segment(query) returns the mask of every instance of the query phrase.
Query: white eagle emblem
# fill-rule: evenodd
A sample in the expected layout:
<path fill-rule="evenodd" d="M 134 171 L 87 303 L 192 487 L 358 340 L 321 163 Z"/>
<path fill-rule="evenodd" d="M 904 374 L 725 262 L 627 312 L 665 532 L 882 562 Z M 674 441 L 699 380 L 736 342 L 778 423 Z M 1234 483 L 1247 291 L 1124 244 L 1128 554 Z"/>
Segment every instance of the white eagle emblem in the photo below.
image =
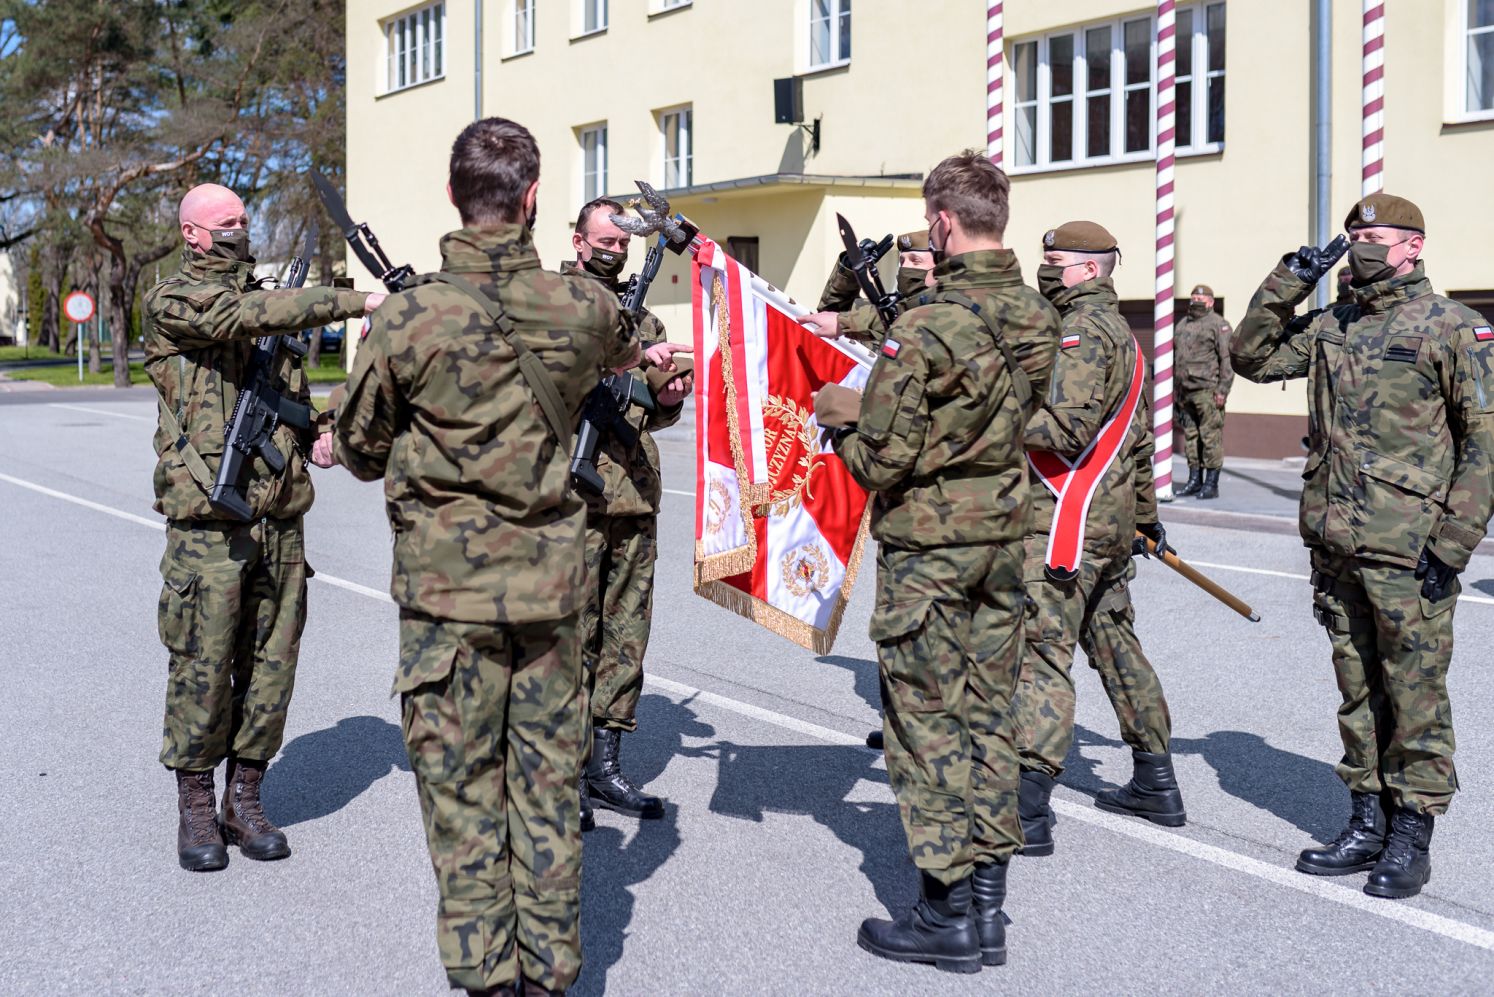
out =
<path fill-rule="evenodd" d="M 1362 206 L 1361 214 L 1363 219 L 1368 222 L 1374 222 L 1376 219 L 1376 210 L 1373 204 L 1367 203 Z"/>
<path fill-rule="evenodd" d="M 1048 230 L 1043 237 L 1044 246 L 1051 248 L 1056 244 L 1056 230 Z"/>

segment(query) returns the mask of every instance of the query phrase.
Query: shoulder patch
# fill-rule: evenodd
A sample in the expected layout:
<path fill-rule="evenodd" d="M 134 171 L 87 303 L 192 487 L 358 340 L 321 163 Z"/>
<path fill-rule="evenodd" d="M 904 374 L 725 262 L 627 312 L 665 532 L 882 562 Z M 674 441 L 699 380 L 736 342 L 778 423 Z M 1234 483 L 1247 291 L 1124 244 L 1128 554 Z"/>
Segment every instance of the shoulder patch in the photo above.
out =
<path fill-rule="evenodd" d="M 881 351 L 882 356 L 892 359 L 896 359 L 901 349 L 901 343 L 898 341 L 889 337 L 882 342 Z"/>
<path fill-rule="evenodd" d="M 1061 349 L 1067 350 L 1078 347 L 1081 342 L 1081 335 L 1077 332 L 1064 333 L 1060 342 Z"/>
<path fill-rule="evenodd" d="M 1473 329 L 1473 335 L 1476 340 L 1481 342 L 1494 340 L 1494 330 L 1489 326 L 1480 326 Z"/>

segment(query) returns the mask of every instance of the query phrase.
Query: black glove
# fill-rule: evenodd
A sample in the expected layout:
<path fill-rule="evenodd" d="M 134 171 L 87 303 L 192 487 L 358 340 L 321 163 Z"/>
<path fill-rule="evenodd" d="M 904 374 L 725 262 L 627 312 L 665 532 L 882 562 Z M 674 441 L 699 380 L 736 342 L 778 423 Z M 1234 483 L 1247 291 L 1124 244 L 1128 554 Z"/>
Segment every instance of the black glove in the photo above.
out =
<path fill-rule="evenodd" d="M 1440 602 L 1450 594 L 1459 570 L 1444 563 L 1430 547 L 1423 549 L 1415 573 L 1415 577 L 1423 580 L 1421 595 L 1432 602 Z"/>
<path fill-rule="evenodd" d="M 1328 272 L 1349 249 L 1349 240 L 1341 233 L 1321 249 L 1303 245 L 1297 252 L 1285 256 L 1282 261 L 1295 276 L 1309 286 L 1314 285 Z"/>
<path fill-rule="evenodd" d="M 1132 556 L 1138 555 L 1149 558 L 1151 554 L 1147 549 L 1146 539 L 1150 539 L 1156 545 L 1156 555 L 1160 558 L 1169 551 L 1165 529 L 1159 521 L 1152 523 L 1136 523 L 1136 531 L 1142 535 L 1133 539 Z"/>

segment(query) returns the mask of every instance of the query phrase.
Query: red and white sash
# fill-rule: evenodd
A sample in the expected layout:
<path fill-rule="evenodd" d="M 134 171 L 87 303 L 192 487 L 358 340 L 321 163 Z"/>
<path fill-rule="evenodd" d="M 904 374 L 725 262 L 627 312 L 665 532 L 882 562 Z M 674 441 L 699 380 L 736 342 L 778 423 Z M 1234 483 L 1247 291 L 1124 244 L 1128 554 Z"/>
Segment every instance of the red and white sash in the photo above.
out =
<path fill-rule="evenodd" d="M 1144 360 L 1137 346 L 1132 379 L 1123 402 L 1104 424 L 1091 444 L 1073 461 L 1057 453 L 1041 450 L 1027 450 L 1027 458 L 1038 477 L 1057 499 L 1045 561 L 1051 572 L 1061 577 L 1072 577 L 1077 571 L 1085 535 L 1088 510 L 1095 492 L 1110 467 L 1120 453 L 1130 429 L 1144 386 Z"/>

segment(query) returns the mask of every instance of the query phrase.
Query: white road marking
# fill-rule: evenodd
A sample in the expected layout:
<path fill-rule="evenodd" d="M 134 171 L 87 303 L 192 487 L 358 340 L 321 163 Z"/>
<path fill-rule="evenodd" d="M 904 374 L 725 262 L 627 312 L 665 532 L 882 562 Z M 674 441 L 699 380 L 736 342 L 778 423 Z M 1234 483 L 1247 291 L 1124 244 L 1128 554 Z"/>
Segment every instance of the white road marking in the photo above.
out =
<path fill-rule="evenodd" d="M 1210 562 L 1191 560 L 1187 562 L 1194 567 L 1229 571 L 1305 581 L 1310 581 L 1310 576 L 1296 573 Z M 1494 598 L 1464 594 L 1460 594 L 1457 601 L 1486 605 L 1494 605 Z"/>
<path fill-rule="evenodd" d="M 695 493 L 692 491 L 684 491 L 665 488 L 666 489 L 662 489 L 663 493 L 673 495 L 693 498 Z"/>
<path fill-rule="evenodd" d="M 100 415 L 104 415 L 122 419 L 154 423 L 158 420 L 154 416 L 150 417 L 135 415 L 98 408 L 64 403 L 48 403 L 48 407 L 52 407 Z"/>
<path fill-rule="evenodd" d="M 1052 806 L 1067 817 L 1273 883 L 1306 894 L 1494 952 L 1494 932 L 1403 904 L 1369 897 L 1363 893 L 1157 828 L 1144 822 L 1117 817 L 1061 799 L 1053 799 Z M 645 675 L 645 684 L 686 699 L 692 699 L 830 743 L 848 746 L 864 745 L 862 738 L 654 675 Z M 157 530 L 164 530 L 164 524 L 1 473 L 0 480 L 51 497 Z M 393 601 L 386 593 L 334 576 L 319 574 L 315 577 L 330 585 L 386 603 Z M 1209 565 L 1220 569 L 1234 566 Z"/>

